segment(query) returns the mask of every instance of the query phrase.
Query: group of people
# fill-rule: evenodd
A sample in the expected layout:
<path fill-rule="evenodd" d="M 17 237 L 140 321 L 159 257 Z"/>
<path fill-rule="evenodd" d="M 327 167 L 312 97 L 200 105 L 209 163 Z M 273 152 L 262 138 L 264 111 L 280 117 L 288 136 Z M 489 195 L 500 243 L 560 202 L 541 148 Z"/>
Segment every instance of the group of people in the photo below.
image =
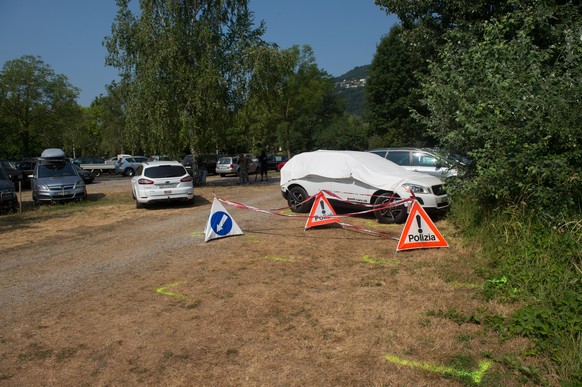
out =
<path fill-rule="evenodd" d="M 249 184 L 249 165 L 251 161 L 242 154 L 238 154 L 239 174 L 239 179 L 241 184 Z M 268 177 L 267 173 L 268 171 L 267 156 L 265 151 L 262 151 L 260 155 L 257 157 L 259 162 L 258 171 L 257 173 L 260 173 L 261 181 L 268 181 Z"/>

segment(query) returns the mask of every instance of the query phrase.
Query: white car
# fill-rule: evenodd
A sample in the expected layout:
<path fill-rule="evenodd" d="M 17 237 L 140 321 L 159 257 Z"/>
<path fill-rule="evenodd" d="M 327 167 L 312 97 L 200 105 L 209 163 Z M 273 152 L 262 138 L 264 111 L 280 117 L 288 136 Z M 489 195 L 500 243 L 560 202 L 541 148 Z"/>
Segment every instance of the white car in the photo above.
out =
<path fill-rule="evenodd" d="M 411 191 L 427 212 L 443 210 L 449 206 L 449 200 L 441 180 L 433 176 L 409 171 L 390 161 L 368 152 L 319 150 L 314 152 L 307 152 L 299 154 L 290 159 L 282 169 L 280 186 L 283 196 L 288 202 L 290 208 L 295 212 L 309 212 L 313 201 L 304 202 L 310 197 L 323 190 L 329 191 L 336 195 L 340 201 L 355 204 L 376 205 L 411 197 Z M 373 212 L 380 223 L 404 223 L 410 206 L 410 201 L 401 205 Z"/>
<path fill-rule="evenodd" d="M 413 148 L 382 148 L 370 150 L 369 152 L 376 154 L 391 161 L 408 170 L 423 173 L 429 174 L 444 180 L 448 178 L 457 176 L 458 172 L 453 166 L 457 163 L 452 160 L 448 160 L 440 156 L 436 153 L 427 149 Z"/>
<path fill-rule="evenodd" d="M 193 179 L 182 164 L 176 161 L 151 161 L 140 164 L 131 180 L 132 194 L 136 202 L 136 207 L 141 208 L 150 203 L 165 201 L 174 201 L 178 200 L 192 202 L 194 197 L 193 194 Z"/>

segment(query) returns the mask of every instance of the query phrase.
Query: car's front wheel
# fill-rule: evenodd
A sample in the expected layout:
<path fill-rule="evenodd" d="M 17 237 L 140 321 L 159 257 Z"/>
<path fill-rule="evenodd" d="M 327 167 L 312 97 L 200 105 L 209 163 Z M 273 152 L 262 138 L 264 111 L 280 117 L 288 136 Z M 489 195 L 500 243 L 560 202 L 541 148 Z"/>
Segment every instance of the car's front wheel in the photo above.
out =
<path fill-rule="evenodd" d="M 126 168 L 125 172 L 124 170 L 124 175 L 127 176 L 131 177 L 134 176 L 135 172 L 133 169 L 134 168 Z"/>
<path fill-rule="evenodd" d="M 388 224 L 398 224 L 403 223 L 406 219 L 407 215 L 407 211 L 406 207 L 402 204 L 397 206 L 380 209 L 374 211 L 374 214 L 379 223 Z M 394 202 L 400 200 L 400 198 L 397 194 L 384 193 L 376 198 L 374 203 L 376 206 L 380 206 Z"/>
<path fill-rule="evenodd" d="M 305 202 L 309 196 L 305 190 L 305 189 L 299 186 L 295 186 L 288 190 L 287 196 L 287 200 L 289 206 L 293 212 L 302 213 L 307 213 L 311 209 L 313 200 Z"/>

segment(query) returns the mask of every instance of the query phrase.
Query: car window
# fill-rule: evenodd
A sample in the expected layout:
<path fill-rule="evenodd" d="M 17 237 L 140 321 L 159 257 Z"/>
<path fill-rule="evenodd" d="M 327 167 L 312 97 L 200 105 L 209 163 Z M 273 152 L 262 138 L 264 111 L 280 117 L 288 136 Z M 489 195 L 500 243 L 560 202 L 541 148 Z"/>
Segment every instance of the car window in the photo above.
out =
<path fill-rule="evenodd" d="M 221 164 L 230 164 L 231 162 L 231 158 L 229 157 L 223 157 L 219 159 L 218 163 Z"/>
<path fill-rule="evenodd" d="M 386 155 L 386 151 L 373 151 L 369 152 L 380 156 L 384 158 Z"/>
<path fill-rule="evenodd" d="M 409 158 L 409 151 L 389 151 L 388 155 L 385 157 L 389 160 L 397 164 L 402 166 L 406 166 L 410 165 Z"/>
<path fill-rule="evenodd" d="M 136 170 L 135 174 L 136 176 L 140 176 L 142 174 L 143 166 L 144 165 L 140 165 Z"/>
<path fill-rule="evenodd" d="M 2 160 L 1 162 L 0 160 L 0 166 L 4 167 L 2 168 L 7 168 L 16 169 L 16 168 L 10 161 L 6 160 Z"/>
<path fill-rule="evenodd" d="M 72 164 L 65 162 L 54 162 L 47 164 L 40 164 L 38 167 L 38 178 L 56 177 L 73 176 L 78 175 L 74 169 Z"/>
<path fill-rule="evenodd" d="M 160 166 L 150 167 L 144 170 L 144 176 L 151 178 L 159 178 L 180 177 L 187 173 L 184 167 L 180 165 L 162 165 Z"/>
<path fill-rule="evenodd" d="M 432 167 L 436 166 L 437 162 L 437 158 L 432 155 L 422 152 L 414 152 L 413 155 L 413 166 L 421 166 Z"/>

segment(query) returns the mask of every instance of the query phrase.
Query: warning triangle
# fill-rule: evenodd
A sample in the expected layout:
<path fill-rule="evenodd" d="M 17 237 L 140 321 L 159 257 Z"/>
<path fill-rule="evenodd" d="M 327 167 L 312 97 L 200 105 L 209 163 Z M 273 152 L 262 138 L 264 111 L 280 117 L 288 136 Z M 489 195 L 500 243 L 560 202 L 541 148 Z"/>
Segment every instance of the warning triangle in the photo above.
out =
<path fill-rule="evenodd" d="M 445 247 L 450 247 L 426 212 L 416 200 L 412 206 L 402 233 L 396 250 L 399 251 L 403 250 L 424 248 Z"/>
<path fill-rule="evenodd" d="M 340 221 L 328 200 L 322 192 L 319 192 L 316 196 L 311 210 L 309 216 L 305 226 L 305 230 L 312 227 L 317 226 L 325 225 L 333 223 L 339 223 Z"/>
<path fill-rule="evenodd" d="M 205 243 L 213 239 L 243 234 L 242 230 L 239 227 L 217 198 L 215 196 L 211 209 L 210 215 L 207 224 L 205 234 Z"/>

